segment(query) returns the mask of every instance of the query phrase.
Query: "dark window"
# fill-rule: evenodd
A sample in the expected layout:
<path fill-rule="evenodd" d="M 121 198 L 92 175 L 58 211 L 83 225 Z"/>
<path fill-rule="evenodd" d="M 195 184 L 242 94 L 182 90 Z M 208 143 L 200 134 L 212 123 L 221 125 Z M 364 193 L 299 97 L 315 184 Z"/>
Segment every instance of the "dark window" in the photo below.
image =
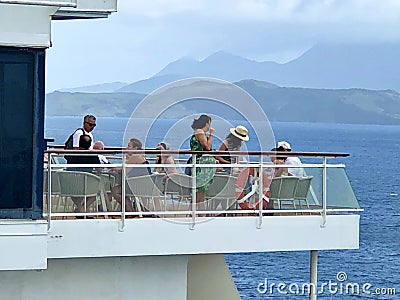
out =
<path fill-rule="evenodd" d="M 43 168 L 42 161 L 38 161 L 42 157 L 43 143 L 43 125 L 44 121 L 43 110 L 43 105 L 44 50 L 29 50 L 9 48 L 0 48 L 0 217 L 12 218 L 37 217 L 36 212 L 41 212 L 42 202 L 41 190 L 38 186 L 42 180 L 39 170 Z"/>

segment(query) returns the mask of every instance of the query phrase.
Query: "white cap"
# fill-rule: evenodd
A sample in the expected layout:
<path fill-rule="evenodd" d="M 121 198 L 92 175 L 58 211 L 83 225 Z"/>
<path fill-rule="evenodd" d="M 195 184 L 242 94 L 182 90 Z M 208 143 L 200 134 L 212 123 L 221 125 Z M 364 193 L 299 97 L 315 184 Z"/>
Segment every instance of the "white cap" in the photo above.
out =
<path fill-rule="evenodd" d="M 289 143 L 285 141 L 281 141 L 277 143 L 277 148 L 281 147 L 286 150 L 291 150 L 291 147 Z"/>

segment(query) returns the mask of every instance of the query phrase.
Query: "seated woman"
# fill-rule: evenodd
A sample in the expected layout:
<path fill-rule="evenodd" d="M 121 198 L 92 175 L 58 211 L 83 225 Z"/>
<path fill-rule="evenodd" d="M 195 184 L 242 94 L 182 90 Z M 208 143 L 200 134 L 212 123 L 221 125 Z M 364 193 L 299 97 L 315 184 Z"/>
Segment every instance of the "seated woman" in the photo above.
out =
<path fill-rule="evenodd" d="M 142 154 L 129 153 L 125 155 L 125 164 L 143 164 L 143 167 L 127 167 L 126 172 L 126 177 L 134 177 L 147 175 L 151 174 L 151 170 L 149 166 L 149 162 L 146 159 Z M 126 150 L 142 150 L 142 142 L 135 138 L 131 138 L 127 146 Z M 122 204 L 122 185 L 117 185 L 113 187 L 112 192 L 115 199 L 119 204 Z M 134 211 L 132 203 L 129 197 L 125 197 L 125 205 L 126 211 Z M 130 190 L 128 185 L 126 183 L 126 193 L 133 194 Z M 117 170 L 120 174 L 122 171 L 122 169 Z"/>
<path fill-rule="evenodd" d="M 151 174 L 151 170 L 149 166 L 149 162 L 146 159 L 144 155 L 140 154 L 126 154 L 126 158 L 125 160 L 126 164 L 142 164 L 146 165 L 142 167 L 137 167 L 127 168 L 127 177 L 135 177 L 140 176 L 147 175 Z M 127 150 L 142 150 L 142 143 L 139 139 L 133 138 L 131 138 L 127 146 Z"/>
<path fill-rule="evenodd" d="M 157 155 L 157 158 L 155 162 L 157 164 L 175 164 L 175 162 L 171 154 L 162 154 L 162 153 Z M 155 167 L 153 171 L 155 173 L 162 173 L 169 174 L 178 173 L 177 168 L 173 166 L 171 167 Z M 157 149 L 160 150 L 170 150 L 170 145 L 164 142 L 162 142 L 157 145 Z"/>
<path fill-rule="evenodd" d="M 248 131 L 246 127 L 240 125 L 235 128 L 230 128 L 230 132 L 223 141 L 220 146 L 218 150 L 221 151 L 227 151 L 229 155 L 229 151 L 239 151 L 241 147 L 243 141 L 249 141 Z M 225 164 L 238 163 L 238 156 L 233 157 L 233 156 L 228 155 L 226 156 L 217 156 L 216 158 L 220 164 Z M 231 167 L 224 167 L 223 170 L 224 172 L 231 173 Z"/>

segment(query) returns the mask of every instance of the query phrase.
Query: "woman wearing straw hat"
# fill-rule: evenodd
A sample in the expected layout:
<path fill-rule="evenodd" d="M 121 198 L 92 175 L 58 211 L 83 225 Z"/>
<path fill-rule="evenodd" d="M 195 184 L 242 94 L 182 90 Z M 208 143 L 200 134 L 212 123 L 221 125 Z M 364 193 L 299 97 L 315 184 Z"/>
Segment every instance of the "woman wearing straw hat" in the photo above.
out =
<path fill-rule="evenodd" d="M 243 141 L 249 141 L 248 131 L 245 126 L 240 125 L 234 128 L 230 128 L 230 132 L 223 141 L 219 147 L 218 151 L 239 151 L 241 147 Z M 216 158 L 220 164 L 224 164 L 237 163 L 238 158 L 237 156 L 233 157 L 229 155 L 225 156 L 217 156 Z M 231 173 L 231 167 L 226 167 L 222 169 L 224 172 Z"/>

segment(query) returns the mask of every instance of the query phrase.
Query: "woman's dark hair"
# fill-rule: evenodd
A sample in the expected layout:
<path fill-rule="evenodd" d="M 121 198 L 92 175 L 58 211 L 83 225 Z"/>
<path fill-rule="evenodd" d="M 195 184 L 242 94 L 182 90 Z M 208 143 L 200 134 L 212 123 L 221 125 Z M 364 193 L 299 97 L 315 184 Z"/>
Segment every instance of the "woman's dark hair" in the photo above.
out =
<path fill-rule="evenodd" d="M 269 151 L 274 152 L 283 152 L 284 150 L 284 148 L 282 147 L 276 148 L 278 147 L 275 147 L 273 148 Z M 280 155 L 274 156 L 276 155 L 271 155 L 271 157 L 276 157 L 277 159 L 281 159 L 285 161 L 286 161 L 287 157 L 285 156 Z"/>
<path fill-rule="evenodd" d="M 211 124 L 211 117 L 207 116 L 209 115 L 202 114 L 198 119 L 194 119 L 194 120 L 191 126 L 193 130 L 194 129 L 199 129 L 203 128 L 209 121 Z"/>
<path fill-rule="evenodd" d="M 237 149 L 239 149 L 242 143 L 242 140 L 235 136 L 231 133 L 229 133 L 226 137 L 227 142 L 228 140 L 228 148 Z"/>

